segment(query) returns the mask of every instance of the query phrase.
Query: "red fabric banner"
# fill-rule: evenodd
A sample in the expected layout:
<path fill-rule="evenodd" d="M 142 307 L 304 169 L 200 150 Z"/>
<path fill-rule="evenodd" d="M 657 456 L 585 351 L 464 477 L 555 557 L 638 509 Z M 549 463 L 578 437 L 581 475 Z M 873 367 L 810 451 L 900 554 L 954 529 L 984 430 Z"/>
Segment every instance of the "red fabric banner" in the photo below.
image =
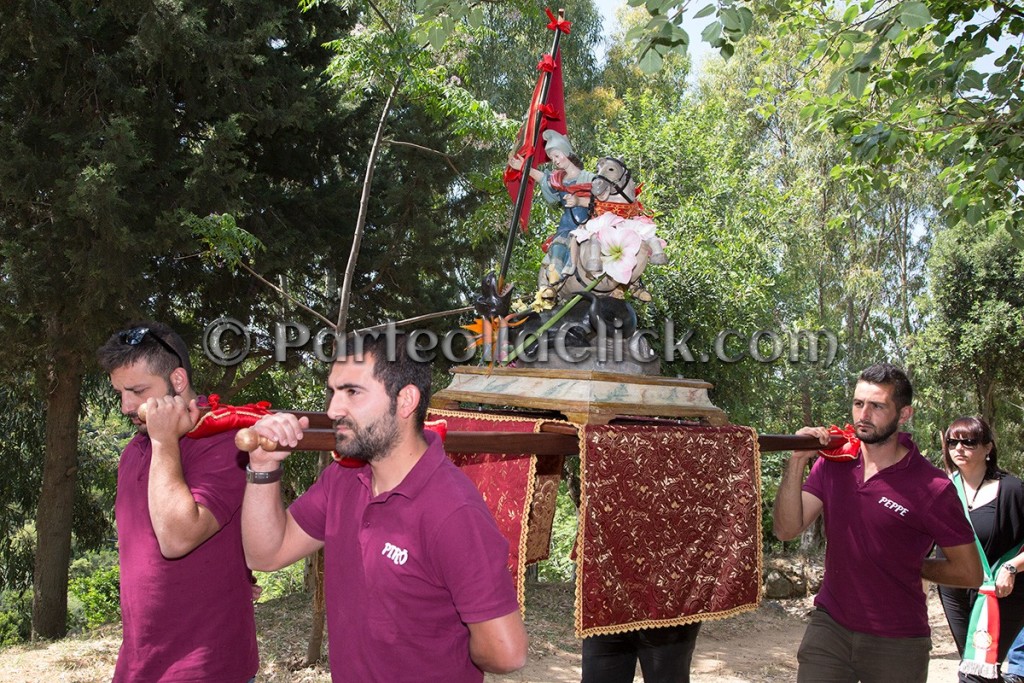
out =
<path fill-rule="evenodd" d="M 452 453 L 448 456 L 476 485 L 495 518 L 502 533 L 509 542 L 509 569 L 515 579 L 520 605 L 525 605 L 525 573 L 529 519 L 535 491 L 536 456 L 530 455 L 480 453 L 474 454 Z M 474 413 L 464 411 L 430 410 L 427 419 L 442 419 L 446 421 L 448 431 L 471 431 L 534 432 L 547 420 L 530 419 Z"/>
<path fill-rule="evenodd" d="M 749 427 L 723 426 L 583 426 L 585 447 L 581 460 L 582 495 L 577 541 L 576 634 L 581 637 L 721 618 L 755 609 L 759 603 L 762 568 L 760 466 L 756 432 Z"/>
<path fill-rule="evenodd" d="M 539 74 L 524 126 L 519 131 L 516 144 L 517 154 L 526 158 L 533 154 L 532 167 L 536 168 L 548 161 L 541 136 L 544 130 L 552 129 L 562 134 L 567 134 L 565 117 L 564 90 L 561 63 L 560 49 L 553 58 L 549 55 L 545 55 L 538 65 Z M 518 171 L 506 166 L 503 179 L 514 206 L 525 169 Z M 528 185 L 524 204 L 519 219 L 522 232 L 527 232 L 531 208 L 534 182 L 526 172 Z M 541 101 L 544 79 L 549 72 L 551 78 L 546 101 Z M 534 139 L 538 141 L 536 148 L 532 147 Z M 537 114 L 541 114 L 538 129 Z"/>

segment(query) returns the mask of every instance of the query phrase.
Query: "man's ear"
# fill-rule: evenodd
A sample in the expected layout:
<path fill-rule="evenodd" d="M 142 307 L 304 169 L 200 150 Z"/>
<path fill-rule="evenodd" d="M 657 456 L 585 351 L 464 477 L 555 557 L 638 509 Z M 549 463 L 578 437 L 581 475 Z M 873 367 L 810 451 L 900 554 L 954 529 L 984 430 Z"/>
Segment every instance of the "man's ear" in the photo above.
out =
<path fill-rule="evenodd" d="M 421 396 L 419 388 L 414 385 L 410 384 L 404 387 L 398 392 L 396 406 L 396 411 L 399 416 L 404 419 L 414 416 L 418 408 Z"/>
<path fill-rule="evenodd" d="M 173 389 L 176 395 L 182 395 L 189 386 L 189 384 L 187 373 L 184 368 L 179 366 L 171 374 L 169 378 Z"/>
<path fill-rule="evenodd" d="M 911 419 L 914 412 L 913 406 L 909 405 L 900 409 L 898 424 L 902 425 Z"/>

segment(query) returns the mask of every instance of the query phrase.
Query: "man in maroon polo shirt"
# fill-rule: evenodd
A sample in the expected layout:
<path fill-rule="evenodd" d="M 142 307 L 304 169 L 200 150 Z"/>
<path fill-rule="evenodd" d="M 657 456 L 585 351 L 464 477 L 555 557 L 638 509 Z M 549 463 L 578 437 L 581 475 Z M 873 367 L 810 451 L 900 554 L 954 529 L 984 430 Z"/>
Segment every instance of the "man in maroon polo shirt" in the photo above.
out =
<path fill-rule="evenodd" d="M 816 607 L 798 652 L 798 682 L 831 680 L 908 683 L 927 680 L 931 640 L 923 580 L 960 587 L 979 587 L 983 577 L 973 534 L 950 478 L 921 455 L 910 436 L 897 430 L 913 415 L 911 385 L 903 370 L 888 364 L 876 364 L 863 371 L 855 388 L 852 411 L 855 431 L 861 444 L 858 458 L 841 462 L 819 457 L 801 487 L 806 464 L 818 451 L 795 451 L 786 465 L 774 506 L 774 532 L 781 541 L 798 537 L 819 515 L 823 515 L 827 543 L 823 584 L 815 600 Z M 807 427 L 796 433 L 816 436 L 826 445 L 830 437 L 826 427 Z M 926 558 L 934 544 L 942 548 L 944 559 Z"/>
<path fill-rule="evenodd" d="M 390 348 L 386 337 L 366 339 L 361 353 L 346 357 L 333 364 L 327 384 L 332 393 L 328 411 L 336 431 L 336 450 L 340 455 L 366 461 L 364 468 L 329 466 L 316 483 L 286 510 L 282 504 L 278 481 L 287 451 L 253 451 L 242 514 L 245 553 L 252 569 L 271 570 L 286 566 L 323 547 L 325 559 L 325 587 L 332 680 L 340 681 L 481 683 L 485 672 L 508 673 L 525 665 L 527 640 L 512 578 L 507 568 L 508 545 L 474 485 L 446 456 L 438 435 L 422 431 L 430 394 L 430 366 L 411 357 L 403 335 Z M 296 446 L 309 420 L 282 413 L 263 418 L 253 429 L 285 447 Z"/>
<path fill-rule="evenodd" d="M 234 445 L 234 430 L 201 439 L 183 438 L 198 417 L 187 348 L 181 337 L 166 325 L 147 321 L 112 335 L 96 354 L 120 398 L 122 412 L 130 417 L 138 432 L 124 449 L 119 464 L 115 509 L 120 567 L 123 640 L 114 672 L 114 683 L 192 683 L 198 681 L 243 683 L 254 678 L 258 668 L 252 586 L 242 550 L 239 514 L 245 485 L 244 456 Z M 146 423 L 139 419 L 138 410 L 146 403 Z"/>

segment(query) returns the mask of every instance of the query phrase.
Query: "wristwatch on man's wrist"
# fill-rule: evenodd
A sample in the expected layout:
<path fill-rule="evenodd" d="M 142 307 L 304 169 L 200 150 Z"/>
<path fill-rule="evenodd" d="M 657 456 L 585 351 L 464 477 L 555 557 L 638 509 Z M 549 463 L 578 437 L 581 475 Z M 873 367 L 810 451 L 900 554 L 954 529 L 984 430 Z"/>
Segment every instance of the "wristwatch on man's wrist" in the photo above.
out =
<path fill-rule="evenodd" d="M 277 482 L 282 478 L 283 472 L 283 465 L 279 465 L 277 469 L 270 471 L 254 471 L 247 463 L 246 468 L 246 479 L 248 483 L 259 484 L 267 484 Z"/>
<path fill-rule="evenodd" d="M 1017 567 L 1011 564 L 1007 563 L 1002 566 L 1010 575 L 1016 575 L 1018 571 Z"/>

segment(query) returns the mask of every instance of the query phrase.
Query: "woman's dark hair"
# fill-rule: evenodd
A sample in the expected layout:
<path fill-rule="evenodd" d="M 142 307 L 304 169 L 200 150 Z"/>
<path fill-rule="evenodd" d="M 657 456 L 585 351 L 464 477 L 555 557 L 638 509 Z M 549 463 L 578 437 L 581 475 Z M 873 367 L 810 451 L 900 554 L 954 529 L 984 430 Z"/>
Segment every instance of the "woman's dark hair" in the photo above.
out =
<path fill-rule="evenodd" d="M 997 448 L 991 428 L 983 419 L 976 417 L 959 417 L 953 421 L 945 431 L 943 442 L 943 460 L 947 471 L 954 472 L 958 469 L 952 460 L 947 442 L 949 438 L 965 439 L 976 439 L 980 445 L 991 444 L 992 448 L 987 457 L 984 479 L 998 479 L 1006 472 L 997 465 Z"/>

